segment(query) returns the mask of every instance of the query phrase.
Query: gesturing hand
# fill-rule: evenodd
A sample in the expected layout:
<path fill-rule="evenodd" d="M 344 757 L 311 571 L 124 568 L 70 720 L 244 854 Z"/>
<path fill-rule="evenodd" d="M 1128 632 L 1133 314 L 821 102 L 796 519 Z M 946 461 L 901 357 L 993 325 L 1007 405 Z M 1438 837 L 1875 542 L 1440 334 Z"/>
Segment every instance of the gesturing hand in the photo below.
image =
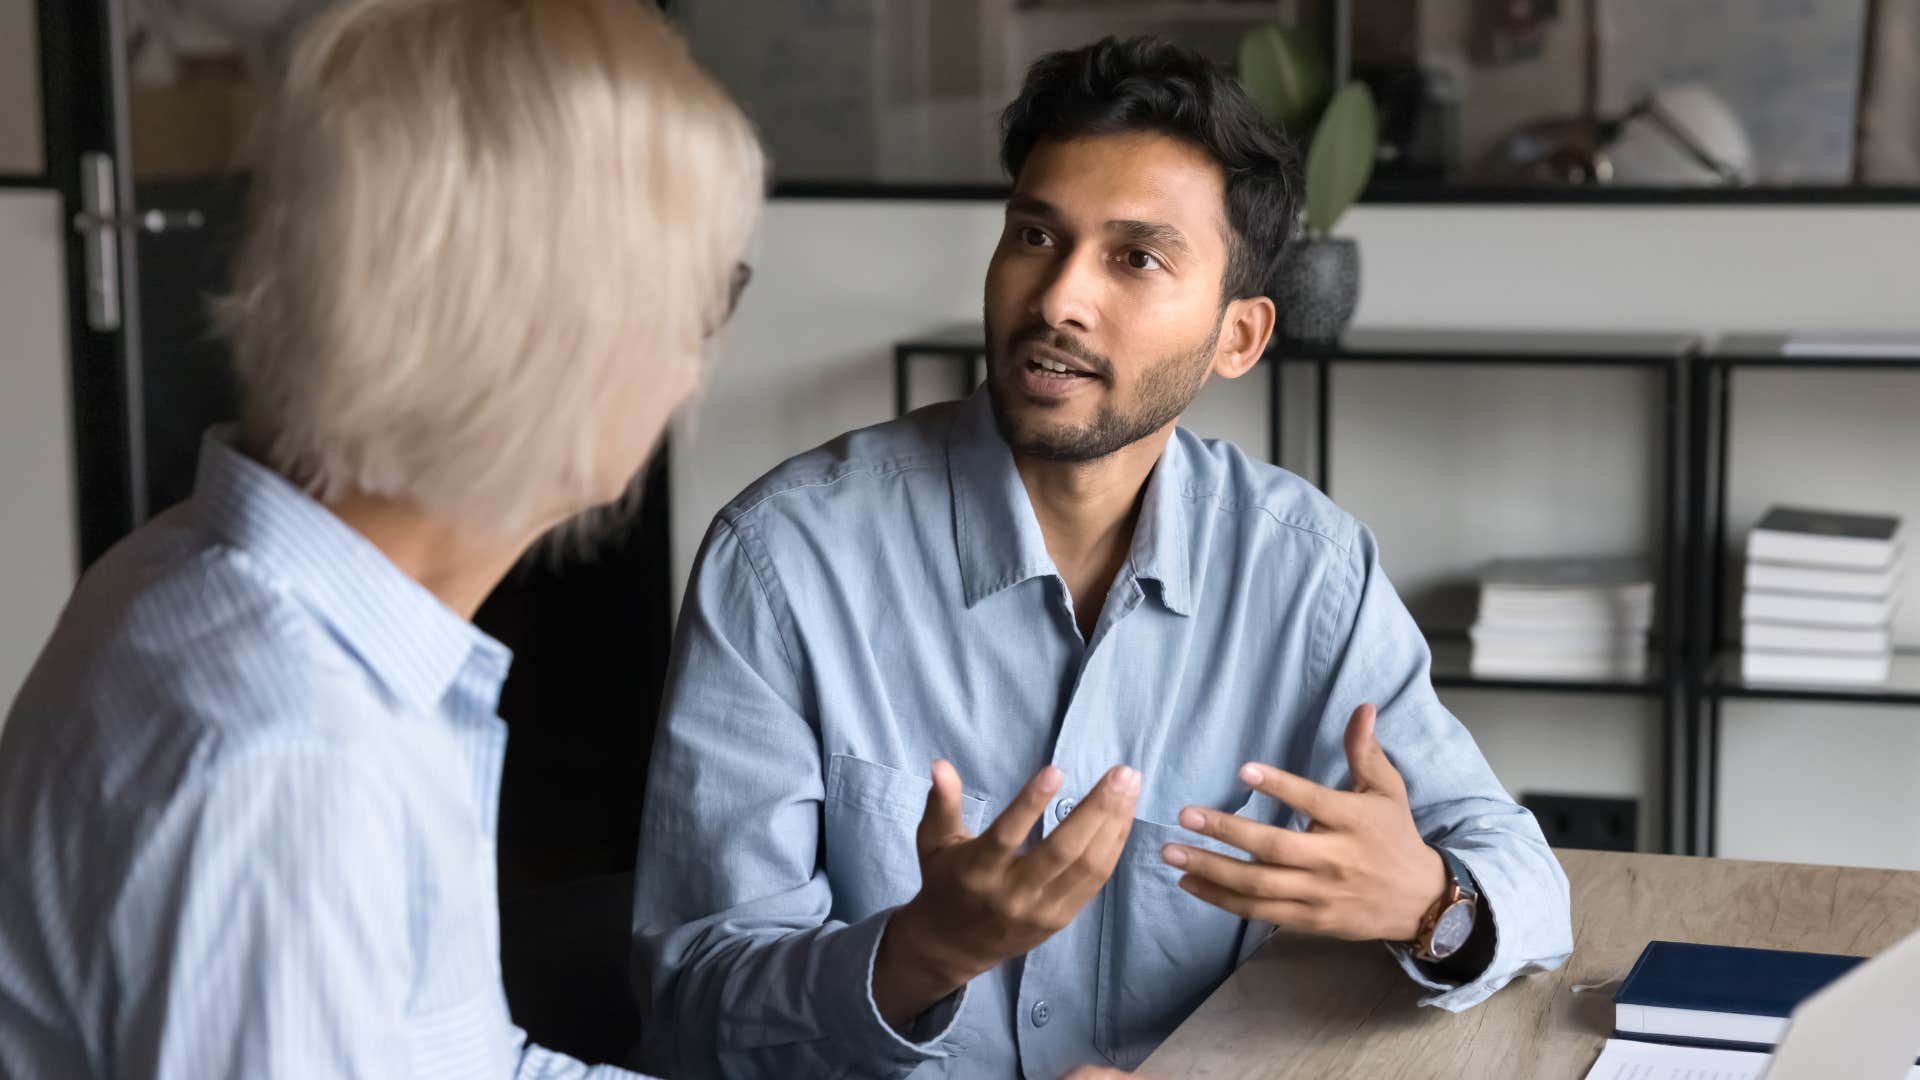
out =
<path fill-rule="evenodd" d="M 1028 851 L 1021 850 L 1065 776 L 1051 765 L 1029 780 L 1005 811 L 976 839 L 962 825 L 961 780 L 951 763 L 939 761 L 933 765 L 933 783 L 917 837 L 922 884 L 917 896 L 893 914 L 880 944 L 873 977 L 873 994 L 884 1019 L 904 1031 L 918 1015 L 975 977 L 1029 951 L 1065 927 L 1110 877 L 1130 830 L 1141 779 L 1137 771 L 1120 765 L 1109 771 L 1062 825 Z"/>
<path fill-rule="evenodd" d="M 1233 914 L 1293 929 L 1353 940 L 1411 941 L 1419 932 L 1422 918 L 1447 889 L 1447 873 L 1440 855 L 1423 841 L 1412 818 L 1405 784 L 1374 736 L 1374 707 L 1363 704 L 1353 713 L 1344 739 L 1354 790 L 1335 791 L 1276 768 L 1251 763 L 1242 768 L 1241 777 L 1252 786 L 1312 819 L 1305 833 L 1260 823 L 1210 809 L 1189 807 L 1181 813 L 1181 825 L 1249 853 L 1251 862 L 1180 844 L 1166 844 L 1161 855 L 1171 865 L 1186 871 L 1179 884 L 1192 894 Z"/>

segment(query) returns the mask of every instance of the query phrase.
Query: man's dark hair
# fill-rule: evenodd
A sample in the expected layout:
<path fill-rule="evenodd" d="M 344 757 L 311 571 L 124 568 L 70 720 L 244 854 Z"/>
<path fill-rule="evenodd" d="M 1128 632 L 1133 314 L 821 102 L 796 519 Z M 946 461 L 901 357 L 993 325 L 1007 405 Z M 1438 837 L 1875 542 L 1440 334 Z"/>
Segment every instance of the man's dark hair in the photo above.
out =
<path fill-rule="evenodd" d="M 1198 53 L 1152 36 L 1120 40 L 1110 37 L 1092 45 L 1044 55 L 1029 69 L 1020 96 L 1003 112 L 1002 164 L 1015 181 L 1037 141 L 1149 131 L 1184 139 L 1202 148 L 1224 171 L 1229 262 L 1223 280 L 1223 301 L 1265 295 L 1294 224 L 1298 205 L 1297 154 L 1290 141 L 1270 126 L 1238 84 Z"/>

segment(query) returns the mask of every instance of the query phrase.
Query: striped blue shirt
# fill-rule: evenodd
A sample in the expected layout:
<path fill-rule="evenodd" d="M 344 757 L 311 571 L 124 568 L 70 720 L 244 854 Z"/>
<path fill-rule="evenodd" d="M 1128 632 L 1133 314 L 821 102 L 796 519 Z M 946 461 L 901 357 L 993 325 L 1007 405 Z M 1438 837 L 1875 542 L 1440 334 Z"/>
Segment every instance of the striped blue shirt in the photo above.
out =
<path fill-rule="evenodd" d="M 511 1022 L 501 987 L 493 837 L 506 730 L 494 707 L 511 655 L 390 563 L 375 547 L 307 496 L 212 436 L 205 443 L 193 498 L 136 532 L 85 575 L 9 715 L 0 746 L 0 1074 L 8 1077 L 539 1077 L 631 1076 L 533 1048 Z"/>

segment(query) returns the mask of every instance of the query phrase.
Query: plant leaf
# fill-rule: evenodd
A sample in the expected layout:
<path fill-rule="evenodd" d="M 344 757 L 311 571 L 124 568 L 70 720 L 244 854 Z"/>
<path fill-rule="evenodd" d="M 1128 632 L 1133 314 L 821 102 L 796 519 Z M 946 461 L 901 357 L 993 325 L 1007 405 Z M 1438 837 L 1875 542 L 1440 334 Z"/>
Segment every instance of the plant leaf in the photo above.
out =
<path fill-rule="evenodd" d="M 1305 36 L 1269 22 L 1249 32 L 1240 41 L 1237 70 L 1243 87 L 1268 121 L 1290 136 L 1298 137 L 1307 130 L 1332 91 L 1326 61 Z"/>
<path fill-rule="evenodd" d="M 1366 84 L 1353 81 L 1336 94 L 1323 115 L 1311 145 L 1307 162 L 1306 191 L 1307 221 L 1310 228 L 1321 233 L 1328 232 L 1364 190 L 1371 175 L 1377 151 L 1378 119 L 1372 95 Z"/>

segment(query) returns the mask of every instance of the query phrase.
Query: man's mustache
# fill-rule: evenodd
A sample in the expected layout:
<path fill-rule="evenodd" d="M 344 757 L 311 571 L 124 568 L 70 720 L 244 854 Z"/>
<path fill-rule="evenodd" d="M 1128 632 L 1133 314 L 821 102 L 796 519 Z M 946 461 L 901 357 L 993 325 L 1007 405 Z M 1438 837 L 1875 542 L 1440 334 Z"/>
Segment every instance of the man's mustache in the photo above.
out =
<path fill-rule="evenodd" d="M 1084 365 L 1096 376 L 1110 380 L 1113 369 L 1110 361 L 1064 333 L 1044 327 L 1026 329 L 1016 334 L 1009 341 L 1009 355 L 1022 345 L 1030 343 L 1043 345 L 1070 356 Z"/>

